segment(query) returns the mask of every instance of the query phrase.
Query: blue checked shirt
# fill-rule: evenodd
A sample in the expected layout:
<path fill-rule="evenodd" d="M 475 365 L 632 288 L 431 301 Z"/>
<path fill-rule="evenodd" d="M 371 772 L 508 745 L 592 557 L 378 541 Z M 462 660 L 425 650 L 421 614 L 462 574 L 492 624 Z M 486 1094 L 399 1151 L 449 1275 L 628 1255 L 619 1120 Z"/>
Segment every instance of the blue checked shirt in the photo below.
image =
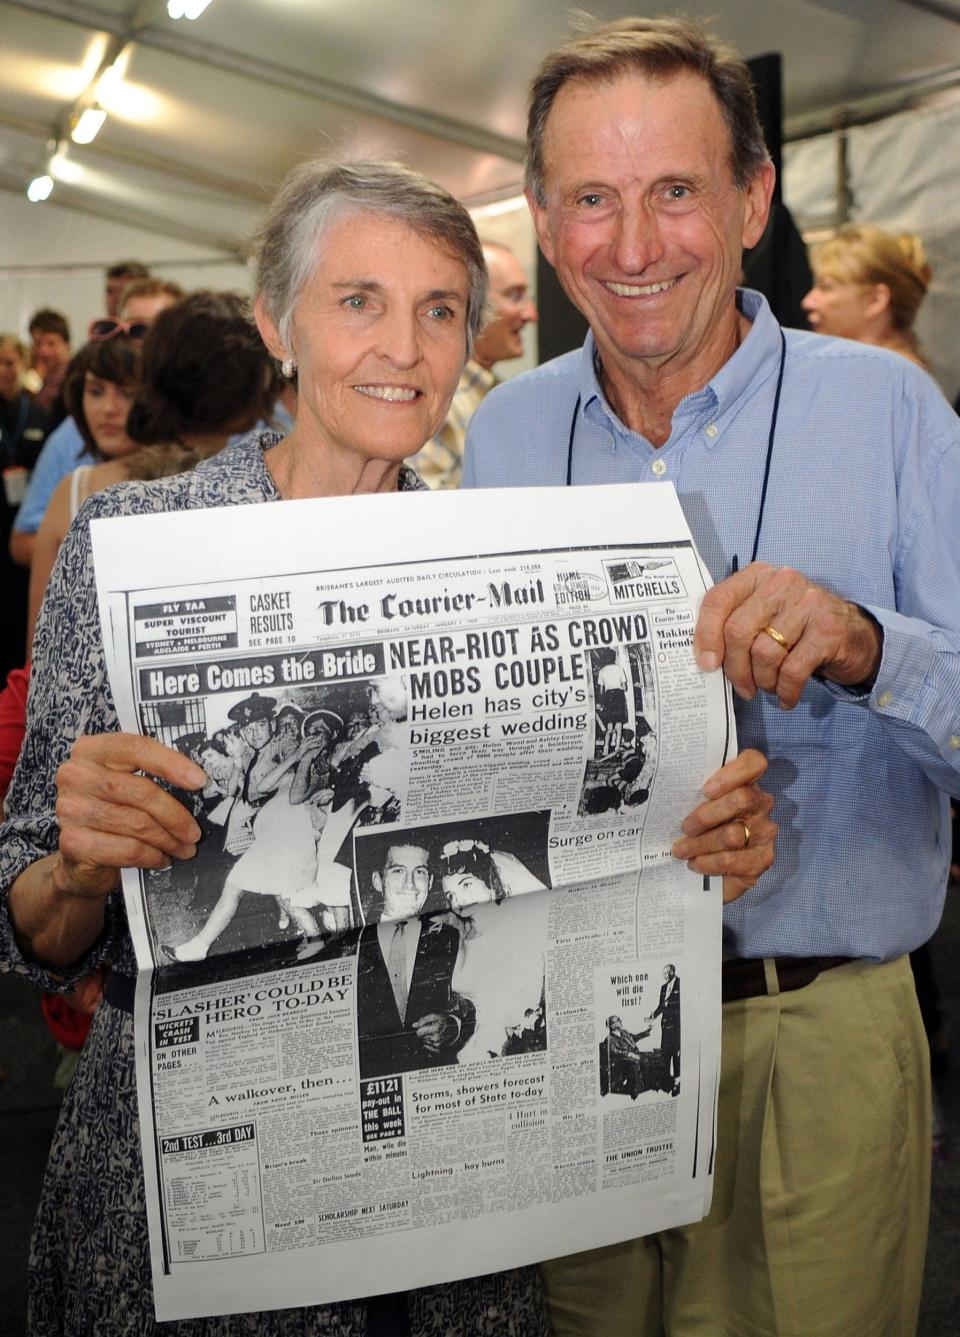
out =
<path fill-rule="evenodd" d="M 775 864 L 746 895 L 725 909 L 725 949 L 737 955 L 844 955 L 890 960 L 928 939 L 940 918 L 949 861 L 950 835 L 947 793 L 960 794 L 960 423 L 931 378 L 904 358 L 866 345 L 787 329 L 785 372 L 758 558 L 795 568 L 832 591 L 869 609 L 885 630 L 882 663 L 872 692 L 859 694 L 811 680 L 796 710 L 785 712 L 766 694 L 735 703 L 740 745 L 758 747 L 771 761 L 764 783 L 774 793 L 780 833 Z M 683 399 L 675 410 L 670 439 L 658 450 L 622 424 L 606 402 L 595 371 L 595 342 L 498 387 L 479 407 L 468 433 L 463 487 L 563 485 L 571 430 L 573 484 L 673 481 L 700 551 L 716 581 L 750 560 L 780 356 L 779 327 L 762 296 L 745 289 L 738 299 L 752 326 L 740 347 L 705 387 Z"/>

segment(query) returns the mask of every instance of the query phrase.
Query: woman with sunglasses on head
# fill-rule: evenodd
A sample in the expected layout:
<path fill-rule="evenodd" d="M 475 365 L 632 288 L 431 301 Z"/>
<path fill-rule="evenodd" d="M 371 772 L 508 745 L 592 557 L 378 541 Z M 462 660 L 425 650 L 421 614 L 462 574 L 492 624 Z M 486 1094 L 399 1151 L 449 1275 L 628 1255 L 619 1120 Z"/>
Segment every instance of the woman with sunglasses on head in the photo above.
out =
<path fill-rule="evenodd" d="M 144 333 L 159 313 L 180 301 L 186 294 L 181 285 L 171 280 L 150 277 L 131 280 L 122 291 L 118 316 L 128 323 L 139 322 L 144 325 Z"/>
<path fill-rule="evenodd" d="M 154 320 L 103 318 L 90 324 L 90 341 L 77 358 L 67 382 L 68 405 L 97 464 L 81 466 L 59 484 L 38 531 L 31 568 L 28 646 L 57 552 L 80 505 L 91 494 L 111 484 L 132 479 L 154 478 L 182 471 L 223 448 L 231 434 L 249 429 L 272 405 L 273 365 L 251 320 L 248 301 L 238 294 L 198 291 L 160 312 Z"/>

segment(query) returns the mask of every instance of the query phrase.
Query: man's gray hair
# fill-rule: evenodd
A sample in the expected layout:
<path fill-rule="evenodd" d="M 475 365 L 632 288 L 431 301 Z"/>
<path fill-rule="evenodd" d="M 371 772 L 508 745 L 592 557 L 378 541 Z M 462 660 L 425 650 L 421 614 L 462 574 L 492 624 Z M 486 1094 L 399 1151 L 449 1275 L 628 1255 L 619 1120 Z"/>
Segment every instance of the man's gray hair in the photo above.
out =
<path fill-rule="evenodd" d="M 468 352 L 482 318 L 486 301 L 487 277 L 482 251 L 472 219 L 464 207 L 442 187 L 399 163 L 372 160 L 332 163 L 320 160 L 300 164 L 284 181 L 256 235 L 257 290 L 286 347 L 290 347 L 292 315 L 299 294 L 320 261 L 322 240 L 334 223 L 351 214 L 374 213 L 399 219 L 420 235 L 431 238 L 463 264 L 468 278 L 467 335 Z"/>
<path fill-rule="evenodd" d="M 608 83 L 632 73 L 660 82 L 688 70 L 706 80 L 716 98 L 729 131 L 731 143 L 730 165 L 736 186 L 743 190 L 769 156 L 757 112 L 755 95 L 749 68 L 737 52 L 690 19 L 626 17 L 603 25 L 564 44 L 545 58 L 533 83 L 528 114 L 526 184 L 540 206 L 546 205 L 543 151 L 548 116 L 559 90 L 570 80 L 586 83 Z"/>

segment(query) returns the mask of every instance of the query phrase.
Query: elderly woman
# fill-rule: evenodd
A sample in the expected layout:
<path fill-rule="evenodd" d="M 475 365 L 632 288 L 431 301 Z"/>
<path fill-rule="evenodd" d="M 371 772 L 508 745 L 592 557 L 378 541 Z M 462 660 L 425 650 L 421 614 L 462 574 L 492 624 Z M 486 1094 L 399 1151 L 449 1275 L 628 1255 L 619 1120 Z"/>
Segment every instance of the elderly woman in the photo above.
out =
<path fill-rule="evenodd" d="M 419 488 L 419 479 L 402 465 L 441 425 L 482 312 L 485 286 L 482 252 L 469 216 L 445 191 L 400 166 L 370 163 L 331 167 L 314 163 L 297 168 L 281 190 L 261 232 L 255 309 L 266 344 L 300 388 L 293 431 L 281 441 L 272 433 L 248 435 L 184 476 L 115 486 L 89 499 L 64 542 L 37 627 L 28 732 L 0 843 L 0 945 L 6 964 L 44 987 L 64 988 L 99 964 L 111 966 L 110 984 L 64 1106 L 51 1155 L 32 1248 L 32 1332 L 115 1337 L 154 1332 L 129 995 L 135 961 L 118 886 L 120 867 L 158 868 L 194 856 L 200 829 L 189 812 L 150 777 L 187 789 L 200 789 L 206 778 L 197 763 L 152 739 L 121 734 L 106 678 L 90 551 L 89 523 L 94 517 Z M 713 796 L 688 819 L 679 853 L 702 869 L 737 874 L 733 892 L 745 889 L 769 863 L 768 799 L 752 785 L 764 761 L 745 753 L 715 778 Z M 415 1291 L 395 1301 L 407 1317 L 377 1330 L 471 1337 L 491 1331 L 491 1315 L 527 1337 L 546 1333 L 538 1273 L 528 1268 Z M 166 1325 L 168 1337 L 217 1337 L 241 1333 L 359 1337 L 384 1303 L 356 1300 L 329 1306 Z M 743 842 L 742 815 L 754 833 L 749 851 L 733 853 Z"/>

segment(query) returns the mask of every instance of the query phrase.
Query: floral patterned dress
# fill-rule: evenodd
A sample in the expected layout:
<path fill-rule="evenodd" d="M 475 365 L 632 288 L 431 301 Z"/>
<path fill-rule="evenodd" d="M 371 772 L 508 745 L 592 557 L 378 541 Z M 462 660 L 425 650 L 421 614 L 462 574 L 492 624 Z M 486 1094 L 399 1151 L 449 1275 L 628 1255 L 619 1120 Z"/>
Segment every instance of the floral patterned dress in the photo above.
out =
<path fill-rule="evenodd" d="M 75 1077 L 65 1097 L 50 1156 L 31 1249 L 30 1330 L 32 1337 L 186 1337 L 365 1337 L 376 1332 L 365 1301 L 155 1324 L 135 1086 L 132 1016 L 106 1002 L 98 1010 Z M 27 866 L 56 848 L 55 774 L 77 736 L 119 729 L 105 669 L 92 567 L 89 524 L 93 518 L 279 500 L 263 454 L 279 438 L 267 433 L 248 436 L 187 474 L 152 482 L 121 484 L 94 495 L 83 508 L 62 547 L 35 637 L 28 734 L 7 800 L 8 820 L 0 830 L 0 966 L 32 979 L 41 988 L 62 991 L 98 965 L 135 975 L 135 958 L 120 894 L 109 897 L 104 932 L 87 954 L 70 969 L 54 974 L 25 959 L 18 949 L 7 908 L 10 885 Z M 539 1269 L 528 1267 L 408 1292 L 406 1307 L 410 1337 L 548 1337 Z M 411 470 L 401 469 L 400 491 L 424 486 Z"/>

